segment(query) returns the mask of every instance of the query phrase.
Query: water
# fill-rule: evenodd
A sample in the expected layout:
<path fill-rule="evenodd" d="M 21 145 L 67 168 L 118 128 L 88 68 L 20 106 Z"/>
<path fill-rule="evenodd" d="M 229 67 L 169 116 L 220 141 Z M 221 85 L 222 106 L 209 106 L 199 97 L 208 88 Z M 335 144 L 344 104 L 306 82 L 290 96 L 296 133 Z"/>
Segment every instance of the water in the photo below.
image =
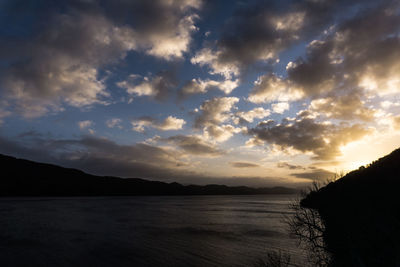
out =
<path fill-rule="evenodd" d="M 269 195 L 258 195 L 254 196 L 179 196 L 157 197 L 117 197 L 75 198 L 12 198 L 0 199 L 0 266 L 252 266 L 260 258 L 265 257 L 267 251 L 274 249 L 282 249 L 292 254 L 292 258 L 301 258 L 301 252 L 297 246 L 297 241 L 287 233 L 287 226 L 282 220 L 283 216 L 289 214 L 288 203 L 295 196 Z"/>

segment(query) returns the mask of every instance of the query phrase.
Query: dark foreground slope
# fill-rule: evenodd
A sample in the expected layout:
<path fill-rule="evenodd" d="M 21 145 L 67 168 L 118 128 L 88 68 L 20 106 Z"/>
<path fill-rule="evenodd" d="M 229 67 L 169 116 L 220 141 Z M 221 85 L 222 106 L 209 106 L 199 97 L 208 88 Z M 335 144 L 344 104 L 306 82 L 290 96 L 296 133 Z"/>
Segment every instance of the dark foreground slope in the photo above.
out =
<path fill-rule="evenodd" d="M 214 195 L 219 194 L 223 195 L 244 194 L 291 194 L 297 192 L 293 189 L 280 187 L 266 188 L 253 188 L 242 186 L 234 187 L 230 187 L 222 185 L 208 185 L 204 186 L 190 185 L 186 186 L 176 183 L 167 183 L 154 181 L 150 181 L 137 178 L 128 178 L 106 177 L 91 175 L 75 169 L 70 169 L 48 164 L 38 163 L 7 156 L 0 155 L 0 163 L 2 174 L 0 180 L 0 196 L 76 196 L 121 195 Z"/>
<path fill-rule="evenodd" d="M 390 154 L 374 162 L 367 167 L 363 167 L 348 174 L 335 182 L 331 183 L 315 192 L 311 192 L 300 204 L 304 207 L 317 209 L 326 226 L 324 237 L 328 251 L 332 252 L 333 260 L 333 266 L 400 266 L 400 148 Z"/>

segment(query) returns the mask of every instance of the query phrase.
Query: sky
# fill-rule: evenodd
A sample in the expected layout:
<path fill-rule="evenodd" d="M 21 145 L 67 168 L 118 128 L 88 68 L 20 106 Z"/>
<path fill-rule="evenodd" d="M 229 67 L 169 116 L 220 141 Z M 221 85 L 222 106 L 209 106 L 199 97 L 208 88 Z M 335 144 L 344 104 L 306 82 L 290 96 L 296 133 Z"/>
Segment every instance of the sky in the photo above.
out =
<path fill-rule="evenodd" d="M 302 186 L 314 181 L 322 181 L 372 162 L 400 146 L 400 1 L 339 0 L 229 1 L 193 0 L 115 0 L 111 1 L 93 0 L 54 1 L 46 0 L 1 0 L 0 6 L 0 153 L 27 159 L 81 169 L 92 174 L 132 177 L 187 184 L 217 184 L 259 186 Z"/>

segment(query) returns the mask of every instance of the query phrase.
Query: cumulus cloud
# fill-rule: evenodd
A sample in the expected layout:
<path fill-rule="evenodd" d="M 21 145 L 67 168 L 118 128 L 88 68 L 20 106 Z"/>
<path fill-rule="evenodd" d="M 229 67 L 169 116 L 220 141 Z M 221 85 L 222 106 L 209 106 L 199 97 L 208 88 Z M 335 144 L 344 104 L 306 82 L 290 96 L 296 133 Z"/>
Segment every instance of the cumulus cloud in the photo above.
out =
<path fill-rule="evenodd" d="M 80 121 L 79 120 L 78 125 L 81 130 L 87 130 L 90 134 L 94 134 L 96 132 L 90 127 L 94 126 L 94 122 L 89 120 L 84 120 L 86 121 Z"/>
<path fill-rule="evenodd" d="M 311 153 L 313 158 L 319 160 L 329 160 L 341 155 L 340 148 L 348 143 L 358 140 L 371 132 L 371 130 L 366 128 L 359 124 L 347 124 L 343 123 L 338 125 L 324 122 L 319 122 L 309 118 L 300 117 L 295 120 L 284 119 L 279 125 L 272 121 L 259 123 L 256 127 L 248 130 L 249 134 L 260 143 L 264 142 L 278 146 L 283 150 L 288 149 L 293 149 L 305 153 Z"/>
<path fill-rule="evenodd" d="M 123 128 L 121 124 L 122 122 L 122 120 L 118 118 L 113 118 L 106 121 L 106 126 L 109 128 L 114 128 L 116 127 L 121 129 Z"/>
<path fill-rule="evenodd" d="M 278 102 L 280 103 L 275 103 L 271 105 L 273 112 L 276 113 L 282 114 L 283 113 L 287 110 L 289 110 L 289 103 L 285 102 Z"/>
<path fill-rule="evenodd" d="M 399 29 L 400 16 L 398 3 L 388 1 L 379 3 L 374 9 L 363 9 L 355 16 L 342 22 L 328 34 L 320 39 L 312 41 L 307 48 L 306 59 L 300 58 L 288 65 L 288 76 L 291 81 L 303 88 L 306 94 L 312 96 L 327 92 L 349 90 L 357 86 L 366 90 L 365 95 L 372 91 L 381 95 L 398 92 L 399 84 L 396 74 L 400 68 L 399 59 L 400 55 L 399 50 L 400 42 L 396 33 Z"/>
<path fill-rule="evenodd" d="M 180 92 L 182 98 L 183 97 L 195 94 L 205 93 L 209 90 L 215 88 L 220 90 L 226 94 L 230 94 L 239 84 L 239 80 L 238 79 L 234 80 L 229 80 L 217 81 L 208 79 L 206 80 L 196 79 L 192 79 L 192 80 L 186 83 L 182 88 Z"/>
<path fill-rule="evenodd" d="M 299 41 L 319 32 L 332 22 L 339 12 L 343 13 L 349 8 L 361 1 L 342 1 L 338 2 L 322 1 L 314 1 L 292 2 L 283 8 L 277 1 L 255 1 L 247 3 L 242 3 L 224 28 L 220 37 L 215 43 L 209 44 L 197 52 L 191 60 L 193 64 L 205 65 L 209 67 L 212 74 L 220 74 L 226 77 L 231 77 L 237 75 L 252 64 L 258 62 L 273 62 L 277 59 L 280 52 Z M 369 1 L 362 2 L 367 5 Z"/>
<path fill-rule="evenodd" d="M 93 121 L 87 120 L 83 121 L 78 122 L 78 125 L 81 130 L 85 129 L 94 125 Z"/>
<path fill-rule="evenodd" d="M 176 146 L 186 153 L 197 156 L 210 157 L 217 157 L 223 155 L 225 152 L 217 147 L 215 144 L 206 141 L 202 138 L 197 136 L 191 135 L 175 135 L 177 136 L 172 136 L 168 138 L 162 139 L 160 140 Z"/>
<path fill-rule="evenodd" d="M 373 120 L 376 112 L 374 109 L 366 107 L 365 103 L 362 99 L 362 94 L 358 91 L 354 91 L 349 94 L 339 96 L 322 98 L 316 99 L 311 101 L 310 106 L 310 111 L 323 115 L 329 118 L 339 119 L 346 120 L 352 120 L 357 119 L 365 121 L 369 121 Z"/>
<path fill-rule="evenodd" d="M 199 128 L 206 126 L 213 125 L 217 125 L 226 121 L 232 118 L 232 114 L 231 110 L 239 100 L 237 97 L 215 97 L 210 100 L 206 100 L 200 107 L 201 114 L 195 118 L 195 122 L 194 127 Z"/>
<path fill-rule="evenodd" d="M 101 76 L 99 70 L 124 58 L 128 51 L 142 51 L 147 54 L 169 60 L 182 57 L 188 50 L 192 34 L 196 29 L 194 24 L 197 17 L 196 12 L 201 6 L 201 1 L 192 0 L 180 1 L 165 1 L 159 0 L 150 4 L 143 1 L 114 1 L 105 3 L 98 1 L 71 1 L 60 4 L 62 8 L 54 9 L 55 5 L 44 2 L 38 5 L 44 5 L 39 14 L 34 8 L 25 10 L 33 20 L 27 20 L 19 14 L 17 6 L 24 6 L 21 1 L 10 2 L 4 5 L 17 24 L 27 21 L 33 24 L 32 28 L 38 30 L 14 39 L 11 35 L 1 38 L 1 55 L 7 62 L 1 71 L 1 96 L 14 102 L 12 110 L 26 117 L 40 116 L 50 111 L 60 111 L 65 104 L 77 107 L 89 106 L 97 103 L 108 104 L 109 93 Z"/>
<path fill-rule="evenodd" d="M 132 130 L 139 132 L 144 132 L 146 127 L 149 127 L 164 131 L 175 130 L 181 130 L 186 123 L 185 120 L 177 118 L 173 116 L 168 116 L 168 117 L 163 120 L 164 121 L 159 121 L 153 118 L 149 117 L 143 117 L 132 121 Z"/>
<path fill-rule="evenodd" d="M 261 107 L 258 107 L 248 111 L 240 111 L 235 113 L 234 123 L 237 124 L 244 124 L 251 123 L 256 119 L 262 119 L 269 116 L 271 113 L 269 109 L 265 109 Z"/>
<path fill-rule="evenodd" d="M 248 100 L 254 103 L 267 103 L 275 101 L 292 101 L 297 100 L 302 98 L 304 94 L 301 89 L 295 86 L 289 81 L 281 78 L 271 73 L 261 76 L 255 81 L 254 86 L 252 90 L 249 95 Z"/>
<path fill-rule="evenodd" d="M 254 163 L 246 162 L 229 162 L 230 165 L 236 168 L 256 168 L 261 166 L 259 165 Z"/>
<path fill-rule="evenodd" d="M 226 141 L 232 137 L 233 135 L 241 132 L 245 132 L 248 128 L 238 128 L 228 124 L 224 125 L 219 125 L 221 126 L 215 125 L 210 125 L 203 128 L 203 136 L 207 139 L 214 140 L 212 141 L 222 142 Z"/>
<path fill-rule="evenodd" d="M 249 95 L 248 100 L 254 103 L 269 103 L 274 101 L 287 102 L 307 99 L 311 100 L 309 111 L 327 118 L 350 121 L 352 120 L 373 121 L 379 111 L 373 109 L 370 104 L 373 100 L 383 96 L 399 94 L 400 82 L 397 74 L 400 70 L 400 40 L 397 33 L 400 29 L 399 4 L 391 1 L 378 2 L 367 2 L 365 8 L 360 8 L 356 15 L 340 20 L 317 38 L 310 42 L 306 49 L 306 55 L 288 63 L 286 67 L 287 78 L 278 77 L 272 72 L 259 77 Z M 342 4 L 337 3 L 335 9 Z"/>
<path fill-rule="evenodd" d="M 127 80 L 117 82 L 117 86 L 126 89 L 127 93 L 132 95 L 141 96 L 149 96 L 153 97 L 158 100 L 162 100 L 166 98 L 174 87 L 177 85 L 176 79 L 174 73 L 167 71 L 163 71 L 152 77 L 141 77 L 138 75 L 130 75 Z M 141 79 L 141 81 L 137 82 L 138 79 Z"/>

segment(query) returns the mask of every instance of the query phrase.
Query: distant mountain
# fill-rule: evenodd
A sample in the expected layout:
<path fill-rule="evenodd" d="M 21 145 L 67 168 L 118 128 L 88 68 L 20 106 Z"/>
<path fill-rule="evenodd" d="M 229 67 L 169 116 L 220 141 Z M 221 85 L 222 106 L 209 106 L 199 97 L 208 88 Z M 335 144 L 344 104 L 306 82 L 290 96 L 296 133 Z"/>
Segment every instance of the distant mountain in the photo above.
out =
<path fill-rule="evenodd" d="M 0 196 L 109 196 L 138 195 L 236 195 L 259 194 L 292 194 L 297 192 L 297 190 L 283 187 L 263 188 L 252 188 L 244 186 L 229 187 L 224 185 L 207 185 L 203 186 L 193 185 L 189 185 L 185 186 L 178 183 L 169 183 L 154 181 L 150 181 L 137 178 L 123 178 L 104 176 L 97 176 L 88 174 L 79 170 L 60 167 L 55 165 L 34 162 L 3 155 L 0 155 L 0 163 L 2 174 L 0 180 Z"/>
<path fill-rule="evenodd" d="M 324 237 L 328 250 L 331 251 L 334 261 L 334 266 L 400 266 L 400 162 L 400 148 L 390 154 L 376 161 L 365 167 L 361 167 L 357 170 L 352 172 L 320 189 L 312 192 L 300 202 L 302 206 L 318 210 L 326 226 Z"/>

